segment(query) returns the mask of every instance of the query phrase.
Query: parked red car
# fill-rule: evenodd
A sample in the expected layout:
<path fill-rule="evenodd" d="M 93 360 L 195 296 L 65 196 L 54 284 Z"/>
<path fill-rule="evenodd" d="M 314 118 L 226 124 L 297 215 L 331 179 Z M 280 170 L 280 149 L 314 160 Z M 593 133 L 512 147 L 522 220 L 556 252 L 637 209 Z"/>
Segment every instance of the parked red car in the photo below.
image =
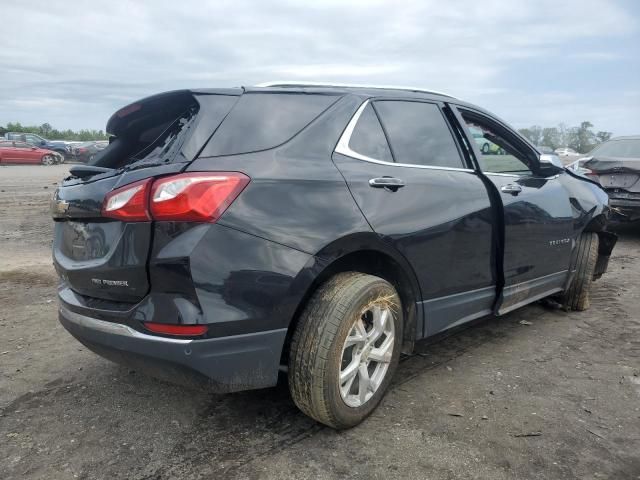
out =
<path fill-rule="evenodd" d="M 0 141 L 0 164 L 13 163 L 52 165 L 59 162 L 59 157 L 55 152 L 33 146 L 24 142 L 14 141 Z"/>

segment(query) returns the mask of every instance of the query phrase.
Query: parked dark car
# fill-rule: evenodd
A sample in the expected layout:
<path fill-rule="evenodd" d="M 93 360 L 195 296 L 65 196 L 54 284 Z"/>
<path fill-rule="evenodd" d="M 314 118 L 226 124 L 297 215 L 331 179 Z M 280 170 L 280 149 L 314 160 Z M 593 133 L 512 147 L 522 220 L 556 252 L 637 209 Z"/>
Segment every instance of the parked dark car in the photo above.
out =
<path fill-rule="evenodd" d="M 108 141 L 88 141 L 90 142 L 85 142 L 72 147 L 72 153 L 75 159 L 80 162 L 86 163 L 94 159 L 95 155 L 105 149 L 108 145 Z"/>
<path fill-rule="evenodd" d="M 52 165 L 59 162 L 58 154 L 50 150 L 38 148 L 24 142 L 14 141 L 0 140 L 0 164 L 35 164 Z"/>
<path fill-rule="evenodd" d="M 453 97 L 417 90 L 288 84 L 247 88 L 173 91 L 143 99 L 114 113 L 105 128 L 115 138 L 95 162 L 72 168 L 51 202 L 55 222 L 54 263 L 61 279 L 59 317 L 65 328 L 88 348 L 109 359 L 178 383 L 203 384 L 221 392 L 274 386 L 280 372 L 287 372 L 292 397 L 303 412 L 333 428 L 346 428 L 360 423 L 379 403 L 397 367 L 401 352 L 411 353 L 414 342 L 486 315 L 499 315 L 551 295 L 568 309 L 586 310 L 592 281 L 603 274 L 617 237 L 607 232 L 608 198 L 599 185 L 546 159 L 524 138 L 490 113 Z M 482 154 L 470 130 L 482 131 L 506 153 L 489 159 Z"/>
<path fill-rule="evenodd" d="M 596 147 L 582 159 L 576 161 L 571 164 L 572 170 L 579 172 L 600 183 L 609 196 L 611 207 L 616 214 L 614 219 L 622 221 L 635 221 L 640 220 L 640 136 L 626 136 L 612 139 L 601 144 Z"/>
<path fill-rule="evenodd" d="M 30 144 L 30 145 L 56 152 L 60 155 L 63 161 L 69 159 L 71 154 L 71 148 L 63 141 L 54 141 L 48 140 L 36 134 L 15 132 L 9 132 L 4 135 L 7 140 L 13 140 Z"/>

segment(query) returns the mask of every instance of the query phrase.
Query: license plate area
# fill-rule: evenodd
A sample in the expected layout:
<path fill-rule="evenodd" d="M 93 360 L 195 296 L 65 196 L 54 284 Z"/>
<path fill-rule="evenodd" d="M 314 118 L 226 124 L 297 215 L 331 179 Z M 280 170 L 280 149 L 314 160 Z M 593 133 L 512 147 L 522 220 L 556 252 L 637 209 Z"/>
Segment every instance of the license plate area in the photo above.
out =
<path fill-rule="evenodd" d="M 638 180 L 638 174 L 613 174 L 600 174 L 599 179 L 602 186 L 606 188 L 628 188 L 634 185 Z"/>

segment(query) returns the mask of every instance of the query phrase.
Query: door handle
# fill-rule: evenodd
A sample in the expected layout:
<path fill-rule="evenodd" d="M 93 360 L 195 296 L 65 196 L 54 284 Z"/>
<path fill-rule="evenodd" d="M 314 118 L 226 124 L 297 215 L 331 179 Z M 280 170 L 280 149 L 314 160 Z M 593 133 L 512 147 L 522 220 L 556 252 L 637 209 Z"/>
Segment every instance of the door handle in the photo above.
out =
<path fill-rule="evenodd" d="M 390 190 L 395 192 L 400 188 L 406 186 L 402 179 L 390 177 L 380 177 L 378 178 L 373 178 L 369 180 L 369 185 L 374 188 L 386 188 Z"/>
<path fill-rule="evenodd" d="M 510 194 L 515 196 L 522 192 L 522 188 L 520 185 L 514 184 L 507 184 L 499 188 L 501 192 Z"/>

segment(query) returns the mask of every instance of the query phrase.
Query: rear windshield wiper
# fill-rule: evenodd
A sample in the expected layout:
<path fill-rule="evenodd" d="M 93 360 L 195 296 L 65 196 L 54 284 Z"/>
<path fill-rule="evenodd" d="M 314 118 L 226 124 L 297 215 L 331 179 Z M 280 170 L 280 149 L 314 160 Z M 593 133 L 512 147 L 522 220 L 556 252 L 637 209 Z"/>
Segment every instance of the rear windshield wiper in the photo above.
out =
<path fill-rule="evenodd" d="M 72 176 L 83 179 L 92 176 L 113 171 L 115 169 L 102 167 L 87 165 L 77 165 L 70 168 L 69 172 Z"/>

